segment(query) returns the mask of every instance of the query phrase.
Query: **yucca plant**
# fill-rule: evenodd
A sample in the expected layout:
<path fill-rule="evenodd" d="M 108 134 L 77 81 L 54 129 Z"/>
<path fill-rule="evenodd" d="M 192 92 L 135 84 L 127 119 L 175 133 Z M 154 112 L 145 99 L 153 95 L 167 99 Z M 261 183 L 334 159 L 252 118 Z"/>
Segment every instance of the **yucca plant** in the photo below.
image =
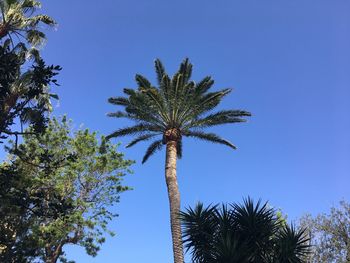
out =
<path fill-rule="evenodd" d="M 290 226 L 285 224 L 281 230 L 278 233 L 275 240 L 275 252 L 273 256 L 273 263 L 304 263 L 308 262 L 307 259 L 310 254 L 310 248 L 308 235 L 305 228 L 298 229 L 293 225 Z"/>
<path fill-rule="evenodd" d="M 269 207 L 267 203 L 263 204 L 259 202 L 255 204 L 249 197 L 241 204 L 223 205 L 221 208 L 217 205 L 204 207 L 202 203 L 197 204 L 195 208 L 187 208 L 181 215 L 184 236 L 183 237 L 186 248 L 191 252 L 193 263 L 306 263 L 305 259 L 309 252 L 310 247 L 304 229 L 296 230 L 294 226 L 290 226 L 279 219 L 274 209 Z"/>
<path fill-rule="evenodd" d="M 232 90 L 226 89 L 210 92 L 214 82 L 212 78 L 208 76 L 197 83 L 191 80 L 192 66 L 188 59 L 184 60 L 172 78 L 168 76 L 161 61 L 157 59 L 155 64 L 158 86 L 154 86 L 144 77 L 136 74 L 137 89 L 124 89 L 125 96 L 109 98 L 109 102 L 115 105 L 124 107 L 124 111 L 117 111 L 108 115 L 117 118 L 125 117 L 135 122 L 134 126 L 118 129 L 106 138 L 118 137 L 130 135 L 136 137 L 126 147 L 130 147 L 140 142 L 152 140 L 143 158 L 142 163 L 146 162 L 149 157 L 166 145 L 166 157 L 165 174 L 170 207 L 171 228 L 175 263 L 183 263 L 183 252 L 180 221 L 178 215 L 180 208 L 180 196 L 177 182 L 176 169 L 177 158 L 182 158 L 182 137 L 192 137 L 211 142 L 225 145 L 235 150 L 236 148 L 232 143 L 213 133 L 207 133 L 202 130 L 206 128 L 224 124 L 245 122 L 243 117 L 252 115 L 248 112 L 243 110 L 222 110 L 215 113 L 210 113 Z"/>
<path fill-rule="evenodd" d="M 40 25 L 43 24 L 49 26 L 53 26 L 57 23 L 50 17 L 46 15 L 40 14 L 36 14 L 37 10 L 41 8 L 41 3 L 37 1 L 33 0 L 0 0 L 0 40 L 7 36 L 14 42 L 13 38 L 14 36 L 18 39 L 24 38 L 30 45 L 35 46 L 42 44 L 46 37 L 40 28 Z"/>

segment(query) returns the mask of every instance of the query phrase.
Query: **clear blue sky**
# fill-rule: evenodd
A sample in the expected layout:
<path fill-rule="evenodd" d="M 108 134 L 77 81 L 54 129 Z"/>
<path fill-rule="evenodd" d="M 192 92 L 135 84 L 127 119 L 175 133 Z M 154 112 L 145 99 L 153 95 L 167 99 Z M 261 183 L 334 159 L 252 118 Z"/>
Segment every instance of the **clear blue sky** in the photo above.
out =
<path fill-rule="evenodd" d="M 237 152 L 223 146 L 185 140 L 183 158 L 177 166 L 183 208 L 201 201 L 207 203 L 240 201 L 249 195 L 256 199 L 260 198 L 283 210 L 292 221 L 306 212 L 317 213 L 326 211 L 342 198 L 350 199 L 350 36 L 350 2 L 346 0 L 265 0 L 177 1 L 150 0 L 44 1 L 43 11 L 56 18 L 59 24 L 58 30 L 49 34 L 49 40 L 44 50 L 44 56 L 49 63 L 59 64 L 64 68 L 58 79 L 62 85 L 56 90 L 60 97 L 59 107 L 55 109 L 56 115 L 67 113 L 76 123 L 107 134 L 128 124 L 124 121 L 106 117 L 106 113 L 117 109 L 107 103 L 108 97 L 121 95 L 124 87 L 135 87 L 134 74 L 140 72 L 154 81 L 153 60 L 160 57 L 170 74 L 174 72 L 184 57 L 189 57 L 194 65 L 194 79 L 198 80 L 209 74 L 216 80 L 216 88 L 233 87 L 234 91 L 223 103 L 222 108 L 239 108 L 251 111 L 254 116 L 246 123 L 213 129 L 239 146 Z M 117 233 L 116 237 L 109 238 L 96 258 L 87 257 L 82 249 L 68 248 L 68 255 L 78 263 L 91 262 L 136 263 L 172 262 L 168 203 L 164 178 L 164 152 L 160 152 L 144 165 L 139 164 L 147 145 L 139 145 L 132 149 L 125 149 L 126 137 L 120 149 L 129 158 L 137 160 L 133 174 L 124 182 L 135 189 L 121 197 L 121 202 L 115 209 L 121 215 L 111 225 Z"/>

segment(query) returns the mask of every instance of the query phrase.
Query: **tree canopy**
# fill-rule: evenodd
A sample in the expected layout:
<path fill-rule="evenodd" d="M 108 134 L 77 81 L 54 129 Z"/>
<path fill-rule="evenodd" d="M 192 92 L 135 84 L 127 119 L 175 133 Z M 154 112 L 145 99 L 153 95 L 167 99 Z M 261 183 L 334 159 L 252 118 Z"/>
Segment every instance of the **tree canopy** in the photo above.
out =
<path fill-rule="evenodd" d="M 312 252 L 310 260 L 310 263 L 346 263 L 350 262 L 350 204 L 343 199 L 338 206 L 331 207 L 330 213 L 326 213 L 320 214 L 314 217 L 309 214 L 306 215 L 301 218 L 300 224 L 308 230 L 311 240 L 312 248 Z"/>
<path fill-rule="evenodd" d="M 43 132 L 47 121 L 47 113 L 51 111 L 51 103 L 50 98 L 58 98 L 57 95 L 50 92 L 50 84 L 57 84 L 55 77 L 61 69 L 59 66 L 47 66 L 44 61 L 40 58 L 35 59 L 30 63 L 26 60 L 27 50 L 23 45 L 19 44 L 14 48 L 11 48 L 8 41 L 2 46 L 0 44 L 0 142 L 5 139 L 10 135 L 18 135 L 23 133 L 22 124 L 27 123 L 33 126 L 32 133 Z M 18 128 L 13 128 L 16 123 Z"/>
<path fill-rule="evenodd" d="M 108 222 L 117 216 L 112 206 L 119 202 L 120 194 L 130 188 L 122 185 L 122 179 L 126 173 L 130 173 L 129 167 L 133 162 L 123 158 L 123 154 L 117 151 L 116 146 L 106 142 L 103 136 L 99 141 L 96 133 L 85 130 L 79 130 L 72 134 L 69 122 L 65 117 L 60 121 L 54 118 L 50 120 L 45 133 L 35 136 L 25 135 L 23 144 L 10 148 L 11 152 L 16 151 L 18 155 L 10 155 L 7 162 L 1 165 L 0 184 L 0 197 L 2 201 L 0 207 L 0 227 L 3 232 L 0 245 L 0 260 L 6 262 L 30 262 L 34 258 L 41 258 L 46 261 L 53 262 L 64 255 L 63 246 L 67 244 L 73 244 L 83 246 L 89 255 L 96 256 L 100 246 L 105 240 L 105 233 L 113 234 L 108 228 Z"/>
<path fill-rule="evenodd" d="M 57 23 L 52 18 L 45 14 L 39 14 L 38 11 L 41 7 L 41 2 L 33 0 L 1 0 L 0 3 L 0 143 L 10 135 L 14 135 L 17 139 L 18 135 L 23 133 L 23 124 L 26 123 L 35 127 L 33 133 L 38 133 L 43 131 L 47 121 L 47 114 L 51 109 L 51 105 L 50 98 L 58 98 L 56 94 L 52 94 L 50 90 L 50 84 L 57 84 L 55 77 L 62 68 L 59 66 L 47 65 L 41 57 L 38 47 L 41 46 L 46 38 L 42 25 L 53 26 Z"/>

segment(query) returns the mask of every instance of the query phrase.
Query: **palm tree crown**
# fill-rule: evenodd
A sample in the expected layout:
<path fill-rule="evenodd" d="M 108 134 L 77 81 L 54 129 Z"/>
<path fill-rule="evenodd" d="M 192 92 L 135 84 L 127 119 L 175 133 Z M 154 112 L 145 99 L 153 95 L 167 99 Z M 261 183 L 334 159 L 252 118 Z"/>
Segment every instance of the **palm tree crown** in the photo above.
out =
<path fill-rule="evenodd" d="M 220 103 L 223 98 L 231 92 L 231 89 L 226 89 L 210 92 L 214 82 L 209 75 L 197 83 L 191 80 L 192 66 L 187 57 L 181 64 L 177 71 L 171 79 L 165 71 L 164 67 L 158 58 L 155 62 L 155 67 L 158 83 L 158 87 L 154 87 L 145 77 L 137 74 L 135 78 L 138 86 L 138 89 L 124 89 L 125 97 L 113 97 L 109 99 L 110 103 L 124 107 L 125 111 L 117 111 L 108 115 L 116 118 L 124 117 L 135 121 L 135 125 L 130 127 L 120 129 L 109 135 L 108 138 L 132 135 L 138 136 L 126 146 L 131 147 L 139 142 L 154 139 L 148 148 L 142 160 L 143 164 L 153 154 L 169 141 L 175 141 L 178 158 L 182 157 L 182 136 L 193 137 L 212 142 L 227 145 L 233 149 L 237 149 L 232 143 L 224 139 L 213 133 L 202 132 L 204 128 L 229 123 L 245 122 L 244 116 L 252 116 L 249 112 L 241 110 L 224 110 L 213 113 L 208 113 L 212 110 Z"/>
<path fill-rule="evenodd" d="M 44 33 L 40 29 L 40 23 L 45 24 L 49 26 L 53 26 L 57 23 L 50 17 L 46 15 L 39 14 L 33 15 L 37 10 L 41 8 L 40 2 L 33 0 L 0 0 L 0 39 L 6 36 L 9 36 L 12 42 L 11 34 L 17 36 L 18 38 L 23 37 L 27 42 L 33 46 L 36 46 L 42 43 L 46 38 Z"/>

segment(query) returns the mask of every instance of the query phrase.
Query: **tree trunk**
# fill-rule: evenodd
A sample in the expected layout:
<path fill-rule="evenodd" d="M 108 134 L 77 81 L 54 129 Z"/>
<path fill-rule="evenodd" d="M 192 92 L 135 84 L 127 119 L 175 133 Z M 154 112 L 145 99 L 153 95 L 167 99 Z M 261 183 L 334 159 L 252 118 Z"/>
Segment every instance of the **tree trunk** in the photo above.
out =
<path fill-rule="evenodd" d="M 46 254 L 45 263 L 56 263 L 59 257 L 62 253 L 63 244 L 60 244 L 56 246 L 58 247 L 53 248 L 48 245 L 46 249 Z"/>
<path fill-rule="evenodd" d="M 2 39 L 4 37 L 8 34 L 7 25 L 2 23 L 0 23 L 0 39 Z"/>
<path fill-rule="evenodd" d="M 179 216 L 180 208 L 180 195 L 177 182 L 176 169 L 177 156 L 176 141 L 168 141 L 166 145 L 166 157 L 165 174 L 169 200 L 170 208 L 170 217 L 172 238 L 174 259 L 174 263 L 184 263 L 183 249 L 182 240 L 181 225 Z"/>

